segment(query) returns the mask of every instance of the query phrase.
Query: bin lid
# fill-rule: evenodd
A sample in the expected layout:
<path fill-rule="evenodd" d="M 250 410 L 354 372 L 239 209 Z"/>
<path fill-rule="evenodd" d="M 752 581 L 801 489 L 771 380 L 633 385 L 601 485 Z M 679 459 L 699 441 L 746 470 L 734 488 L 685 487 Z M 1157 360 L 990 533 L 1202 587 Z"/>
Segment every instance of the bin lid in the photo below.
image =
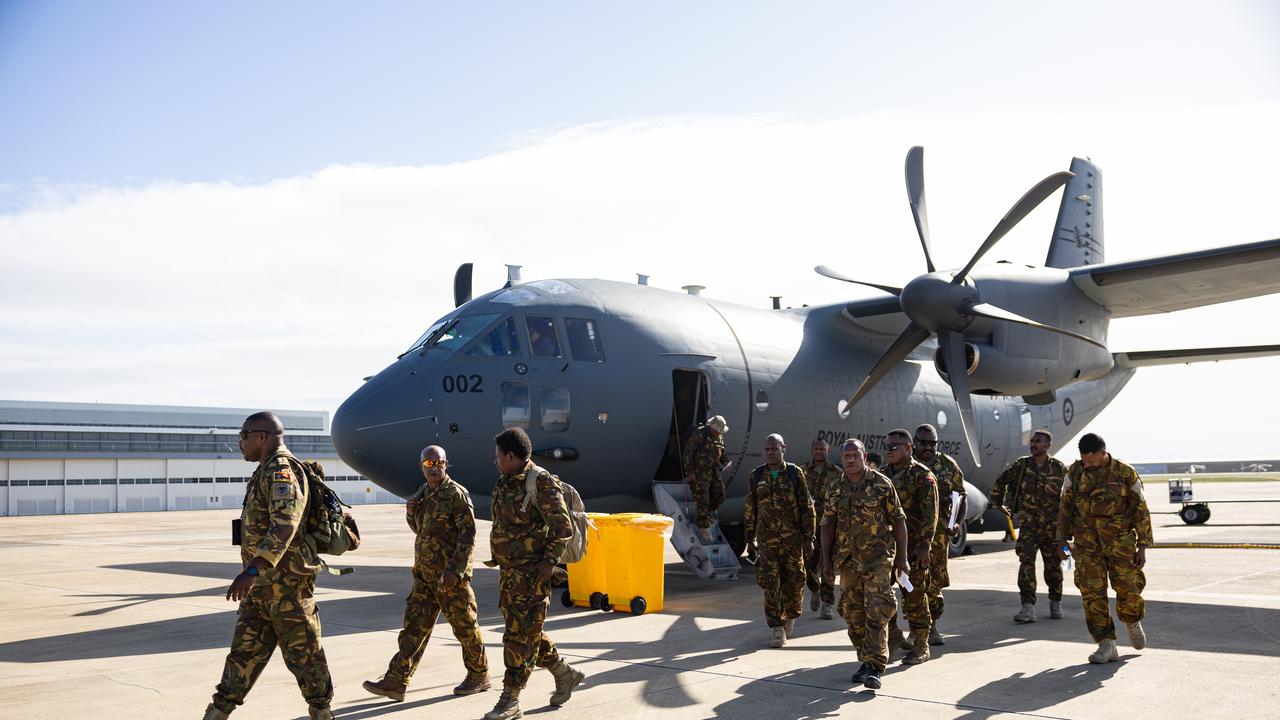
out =
<path fill-rule="evenodd" d="M 629 525 L 633 525 L 660 528 L 668 528 L 673 526 L 674 522 L 671 518 L 664 515 L 645 513 L 627 513 L 622 521 Z"/>

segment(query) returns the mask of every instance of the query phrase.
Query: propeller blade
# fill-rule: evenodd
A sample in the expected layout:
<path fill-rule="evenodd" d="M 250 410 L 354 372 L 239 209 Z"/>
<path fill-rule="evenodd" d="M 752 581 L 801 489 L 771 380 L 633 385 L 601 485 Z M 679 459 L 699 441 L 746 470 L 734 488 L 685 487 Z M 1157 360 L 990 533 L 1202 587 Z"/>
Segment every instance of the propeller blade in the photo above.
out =
<path fill-rule="evenodd" d="M 841 401 L 838 410 L 842 417 L 867 394 L 895 367 L 904 359 L 921 343 L 931 335 L 930 331 L 911 322 L 893 342 L 873 367 L 867 377 L 848 401 Z"/>
<path fill-rule="evenodd" d="M 972 405 L 967 376 L 967 364 L 963 333 L 943 330 L 939 336 L 939 343 L 943 349 L 948 378 L 954 397 L 959 409 L 961 426 L 972 457 L 976 465 L 982 467 L 976 435 L 976 421 Z"/>
<path fill-rule="evenodd" d="M 455 273 L 454 284 L 454 293 L 455 307 L 459 307 L 472 299 L 472 279 L 473 263 L 465 263 L 460 265 Z"/>
<path fill-rule="evenodd" d="M 910 149 L 907 155 L 905 170 L 907 191 L 909 202 L 924 254 L 928 272 L 935 272 L 935 266 L 932 260 L 931 253 L 923 173 L 923 148 L 919 145 Z"/>
<path fill-rule="evenodd" d="M 850 283 L 872 287 L 894 295 L 900 295 L 902 289 L 898 287 L 867 282 L 850 278 L 824 265 L 819 265 L 814 268 L 815 272 L 826 277 Z"/>
<path fill-rule="evenodd" d="M 952 284 L 960 284 L 975 265 L 997 242 L 1047 198 L 1074 176 L 1070 171 L 1062 171 L 1045 178 L 1032 188 L 1006 213 L 967 264 L 952 280 Z"/>
<path fill-rule="evenodd" d="M 992 319 L 1007 321 L 1038 328 L 1075 338 L 1089 343 L 1106 350 L 1106 345 L 1090 337 L 1061 328 L 1041 323 L 988 303 L 979 303 L 964 309 L 964 313 Z"/>

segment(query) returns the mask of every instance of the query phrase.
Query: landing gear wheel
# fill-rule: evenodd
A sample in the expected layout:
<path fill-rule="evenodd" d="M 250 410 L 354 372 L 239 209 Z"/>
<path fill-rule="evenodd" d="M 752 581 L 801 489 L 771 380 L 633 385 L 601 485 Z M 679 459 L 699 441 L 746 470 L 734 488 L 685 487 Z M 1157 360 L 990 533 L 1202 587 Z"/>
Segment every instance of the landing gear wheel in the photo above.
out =
<path fill-rule="evenodd" d="M 949 540 L 948 557 L 953 558 L 958 557 L 962 555 L 966 546 L 967 540 L 967 522 L 960 522 L 958 534 L 950 537 Z"/>
<path fill-rule="evenodd" d="M 562 591 L 560 598 L 562 603 L 565 607 L 573 607 L 574 603 L 571 597 L 569 590 L 565 589 L 567 590 Z"/>
<path fill-rule="evenodd" d="M 719 529 L 725 537 L 731 549 L 739 558 L 745 550 L 746 544 L 744 527 L 740 524 L 722 524 Z"/>
<path fill-rule="evenodd" d="M 1181 519 L 1188 525 L 1200 525 L 1205 523 L 1209 519 L 1211 514 L 1210 509 L 1207 504 L 1194 504 L 1184 506 L 1178 513 Z"/>
<path fill-rule="evenodd" d="M 633 615 L 640 615 L 644 614 L 647 608 L 647 604 L 644 598 L 636 595 L 630 602 L 630 610 Z"/>

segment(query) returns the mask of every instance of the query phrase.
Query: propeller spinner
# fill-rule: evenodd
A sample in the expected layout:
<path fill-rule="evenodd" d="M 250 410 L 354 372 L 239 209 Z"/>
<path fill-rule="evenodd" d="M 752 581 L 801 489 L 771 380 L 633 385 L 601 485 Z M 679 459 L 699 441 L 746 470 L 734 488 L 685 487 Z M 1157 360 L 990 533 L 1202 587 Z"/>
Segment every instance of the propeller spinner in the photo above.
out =
<path fill-rule="evenodd" d="M 960 272 L 937 271 L 932 259 L 923 178 L 923 147 L 915 146 L 907 153 L 905 170 L 908 198 L 924 254 L 928 272 L 914 279 L 902 288 L 856 280 L 823 265 L 817 266 L 814 271 L 829 278 L 876 288 L 897 296 L 902 310 L 910 322 L 873 366 L 867 377 L 847 401 L 841 401 L 838 408 L 842 417 L 919 345 L 933 335 L 937 335 L 953 394 L 960 411 L 962 429 L 975 464 L 981 465 L 975 437 L 976 427 L 966 372 L 954 368 L 967 368 L 964 331 L 977 317 L 1025 325 L 1065 335 L 1105 348 L 1102 343 L 1081 334 L 1035 321 L 981 300 L 977 287 L 965 279 L 982 257 L 1015 226 L 1074 175 L 1066 171 L 1055 173 L 1037 183 L 1005 214 Z"/>

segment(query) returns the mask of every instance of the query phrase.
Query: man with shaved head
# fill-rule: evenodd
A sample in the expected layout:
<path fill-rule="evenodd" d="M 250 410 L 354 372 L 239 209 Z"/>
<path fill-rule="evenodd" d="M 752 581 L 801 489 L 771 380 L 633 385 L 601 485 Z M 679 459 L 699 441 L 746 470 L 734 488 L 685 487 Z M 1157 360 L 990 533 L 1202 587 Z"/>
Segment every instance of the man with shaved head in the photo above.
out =
<path fill-rule="evenodd" d="M 221 679 L 203 720 L 225 720 L 243 701 L 278 645 L 287 668 L 295 677 L 313 720 L 331 720 L 332 683 L 321 641 L 321 626 L 314 597 L 315 577 L 320 565 L 317 555 L 304 539 L 309 486 L 305 468 L 283 443 L 284 426 L 274 413 L 259 412 L 246 418 L 238 435 L 243 458 L 258 465 L 248 482 L 240 523 L 240 542 L 243 571 L 237 576 L 226 593 L 226 599 L 239 602 L 236 625 Z"/>
<path fill-rule="evenodd" d="M 377 681 L 365 681 L 362 686 L 371 693 L 403 702 L 407 687 L 423 655 L 438 616 L 443 612 L 462 648 L 466 677 L 453 691 L 455 695 L 469 695 L 490 689 L 486 656 L 477 619 L 477 601 L 471 584 L 476 528 L 473 507 L 468 490 L 447 475 L 448 462 L 444 448 L 432 444 L 421 451 L 419 461 L 425 483 L 406 503 L 406 521 L 416 536 L 412 589 L 406 601 L 403 626 L 398 639 L 399 651 L 393 656 L 383 677 Z"/>
<path fill-rule="evenodd" d="M 805 580 L 804 560 L 811 555 L 815 524 L 815 511 L 803 470 L 784 459 L 786 444 L 781 435 L 773 434 L 766 438 L 764 449 L 765 463 L 754 469 L 749 477 L 744 522 L 748 552 L 757 554 L 756 580 L 764 591 L 764 607 L 767 624 L 772 630 L 772 647 L 782 647 L 793 632 L 794 621 L 801 613 Z"/>

